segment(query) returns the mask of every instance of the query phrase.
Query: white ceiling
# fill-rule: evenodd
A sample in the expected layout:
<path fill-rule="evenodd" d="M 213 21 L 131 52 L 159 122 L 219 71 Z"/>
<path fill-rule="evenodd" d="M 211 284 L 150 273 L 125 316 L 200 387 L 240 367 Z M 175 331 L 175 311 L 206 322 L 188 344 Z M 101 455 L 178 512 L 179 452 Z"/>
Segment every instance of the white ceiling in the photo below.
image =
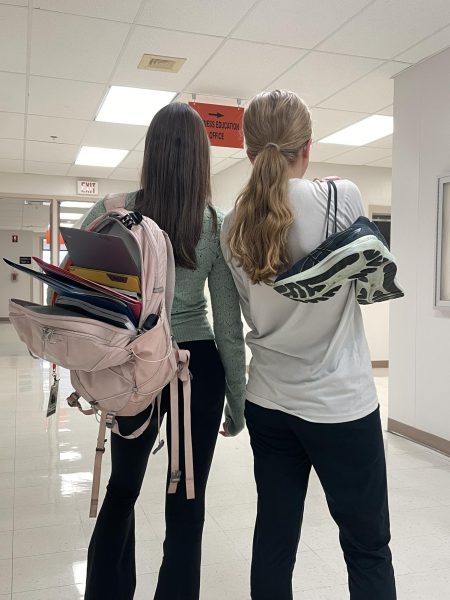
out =
<path fill-rule="evenodd" d="M 110 85 L 126 85 L 177 91 L 179 101 L 189 101 L 195 92 L 199 101 L 235 104 L 238 97 L 245 103 L 257 91 L 283 86 L 298 92 L 312 107 L 315 140 L 328 135 L 373 113 L 392 114 L 393 75 L 450 45 L 450 0 L 313 0 L 164 0 L 0 0 L 0 171 L 113 178 L 136 181 L 139 177 L 145 127 L 96 123 L 94 117 Z M 362 148 L 314 144 L 312 160 L 356 165 L 391 166 L 391 137 Z M 82 144 L 127 149 L 130 153 L 118 168 L 76 167 L 73 163 Z M 141 71 L 136 67 L 144 52 L 188 58 L 178 74 Z M 212 148 L 213 172 L 218 172 L 246 158 L 241 150 Z"/>

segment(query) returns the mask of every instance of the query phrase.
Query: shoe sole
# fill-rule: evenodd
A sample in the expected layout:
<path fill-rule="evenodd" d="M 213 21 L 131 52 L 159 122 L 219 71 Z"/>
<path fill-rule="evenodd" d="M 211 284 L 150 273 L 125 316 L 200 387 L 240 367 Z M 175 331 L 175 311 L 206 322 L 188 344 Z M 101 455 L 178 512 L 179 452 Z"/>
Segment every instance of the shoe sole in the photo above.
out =
<path fill-rule="evenodd" d="M 326 300 L 334 296 L 341 288 L 344 280 L 357 280 L 357 293 L 358 303 L 367 304 L 403 296 L 403 293 L 394 281 L 397 269 L 394 262 L 394 258 L 383 243 L 374 235 L 367 235 L 352 243 L 350 254 L 347 248 L 340 248 L 333 252 L 325 259 L 312 268 L 276 282 L 274 289 L 279 293 L 296 301 L 313 303 Z"/>

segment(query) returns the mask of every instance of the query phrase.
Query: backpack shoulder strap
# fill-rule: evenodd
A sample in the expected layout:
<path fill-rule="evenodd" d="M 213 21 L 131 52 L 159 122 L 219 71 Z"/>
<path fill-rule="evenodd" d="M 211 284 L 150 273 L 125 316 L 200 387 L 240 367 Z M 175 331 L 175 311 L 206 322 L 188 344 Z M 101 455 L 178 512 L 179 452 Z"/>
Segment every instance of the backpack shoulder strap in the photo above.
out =
<path fill-rule="evenodd" d="M 171 313 L 173 302 L 175 290 L 175 263 L 172 245 L 168 236 L 166 232 L 162 231 L 166 242 L 167 260 L 166 280 L 165 289 L 165 302 L 167 317 L 169 321 L 169 325 L 171 322 Z"/>
<path fill-rule="evenodd" d="M 113 194 L 109 194 L 105 196 L 103 202 L 106 212 L 109 212 L 115 209 L 121 208 L 125 208 L 126 204 L 127 194 L 125 193 L 117 193 Z"/>
<path fill-rule="evenodd" d="M 332 200 L 334 199 L 334 218 L 333 233 L 337 233 L 337 186 L 333 180 L 327 180 L 328 196 L 327 208 L 326 223 L 326 238 L 330 237 L 329 236 L 329 224 L 331 209 Z"/>

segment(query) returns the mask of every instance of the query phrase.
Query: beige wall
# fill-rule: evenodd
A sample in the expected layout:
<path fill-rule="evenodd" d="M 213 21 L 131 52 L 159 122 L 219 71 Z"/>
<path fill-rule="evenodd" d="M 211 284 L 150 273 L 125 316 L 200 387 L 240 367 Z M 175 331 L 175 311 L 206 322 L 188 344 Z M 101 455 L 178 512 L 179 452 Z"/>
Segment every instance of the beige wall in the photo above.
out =
<path fill-rule="evenodd" d="M 391 340 L 390 349 L 391 363 L 389 405 L 390 418 L 450 441 L 450 378 L 449 374 L 450 356 L 450 311 L 438 311 L 433 308 L 437 210 L 437 177 L 450 175 L 450 49 L 405 71 L 395 78 L 394 114 L 395 122 L 393 168 L 392 234 L 393 250 L 398 260 L 402 283 L 406 297 L 391 304 Z"/>

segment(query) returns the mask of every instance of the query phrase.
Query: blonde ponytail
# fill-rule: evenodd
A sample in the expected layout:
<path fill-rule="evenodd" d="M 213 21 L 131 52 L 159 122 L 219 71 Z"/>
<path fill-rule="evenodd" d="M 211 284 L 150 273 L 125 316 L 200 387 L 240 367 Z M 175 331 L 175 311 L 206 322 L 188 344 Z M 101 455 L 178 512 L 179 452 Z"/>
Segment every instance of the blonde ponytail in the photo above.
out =
<path fill-rule="evenodd" d="M 288 231 L 294 220 L 288 197 L 289 164 L 295 162 L 299 151 L 311 138 L 311 121 L 308 109 L 299 97 L 292 92 L 277 91 L 260 94 L 253 99 L 244 115 L 244 132 L 249 156 L 254 159 L 253 170 L 250 179 L 236 201 L 235 216 L 229 233 L 228 240 L 231 254 L 249 277 L 252 283 L 271 283 L 274 277 L 289 265 L 290 259 L 287 247 Z"/>

